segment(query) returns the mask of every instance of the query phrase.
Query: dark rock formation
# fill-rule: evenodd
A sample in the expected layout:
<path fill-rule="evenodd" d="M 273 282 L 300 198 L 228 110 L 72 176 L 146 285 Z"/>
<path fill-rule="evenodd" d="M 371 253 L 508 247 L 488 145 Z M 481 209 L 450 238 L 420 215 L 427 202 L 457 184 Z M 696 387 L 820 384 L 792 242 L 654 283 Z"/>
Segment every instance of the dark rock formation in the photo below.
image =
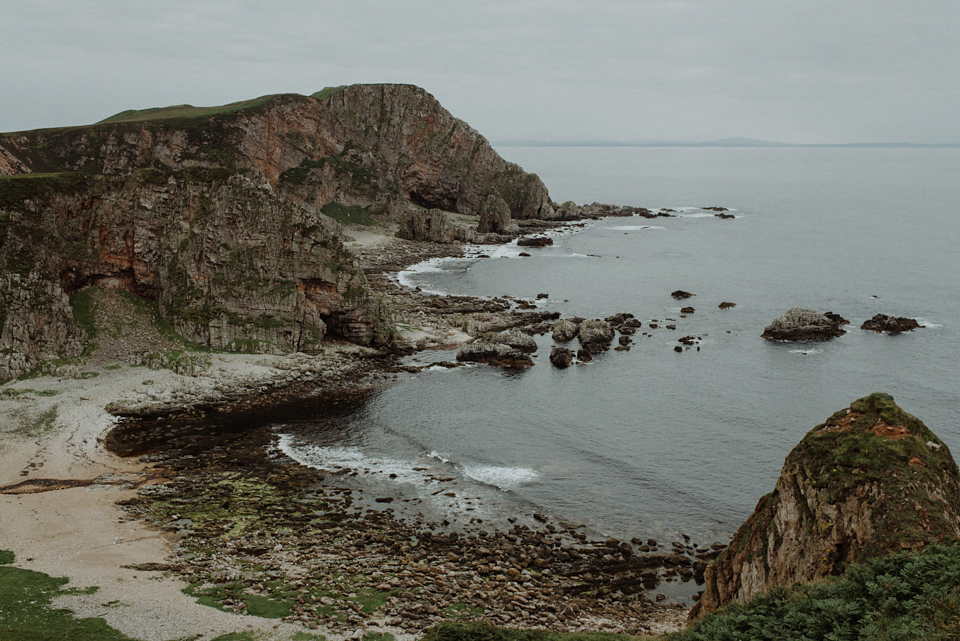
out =
<path fill-rule="evenodd" d="M 911 331 L 920 327 L 919 323 L 914 319 L 902 317 L 894 317 L 883 314 L 877 314 L 862 324 L 861 329 L 868 330 L 880 333 L 885 332 L 893 334 L 904 332 Z"/>
<path fill-rule="evenodd" d="M 555 366 L 562 369 L 568 367 L 573 362 L 574 354 L 570 349 L 557 346 L 552 346 L 549 358 L 550 362 Z"/>
<path fill-rule="evenodd" d="M 512 221 L 509 205 L 500 197 L 494 194 L 490 194 L 487 198 L 481 211 L 477 232 L 481 234 L 489 233 L 504 234 L 514 234 L 519 233 L 519 226 Z"/>
<path fill-rule="evenodd" d="M 470 238 L 471 234 L 468 230 L 456 226 L 445 212 L 439 209 L 430 209 L 423 211 L 412 211 L 400 215 L 400 226 L 396 234 L 397 237 L 409 240 L 443 243 L 464 242 Z"/>
<path fill-rule="evenodd" d="M 900 409 L 889 395 L 876 393 L 858 400 L 809 432 L 788 456 L 773 492 L 761 498 L 754 513 L 739 529 L 727 549 L 706 572 L 706 590 L 690 615 L 694 619 L 734 600 L 743 600 L 770 588 L 840 574 L 850 564 L 899 550 L 920 549 L 934 542 L 956 541 L 960 534 L 960 473 L 946 445 L 916 418 Z"/>
<path fill-rule="evenodd" d="M 689 298 L 695 295 L 689 292 L 682 290 L 676 290 L 670 294 L 675 299 L 681 300 Z"/>
<path fill-rule="evenodd" d="M 583 347 L 592 353 L 608 350 L 613 339 L 615 333 L 613 329 L 607 321 L 599 319 L 589 319 L 581 323 L 578 336 L 580 342 Z"/>
<path fill-rule="evenodd" d="M 506 368 L 521 368 L 533 366 L 534 363 L 526 353 L 502 343 L 482 342 L 476 342 L 463 345 L 457 351 L 456 360 L 460 362 L 480 362 Z"/>
<path fill-rule="evenodd" d="M 548 237 L 538 236 L 536 237 L 522 237 L 517 240 L 517 245 L 523 247 L 544 247 L 553 245 L 553 239 Z"/>
<path fill-rule="evenodd" d="M 514 328 L 497 333 L 485 335 L 481 341 L 485 343 L 494 343 L 506 345 L 521 352 L 530 353 L 537 351 L 537 345 L 533 338 L 518 329 Z"/>
<path fill-rule="evenodd" d="M 695 308 L 691 307 L 684 307 L 680 310 L 682 314 L 691 314 L 695 313 Z"/>
<path fill-rule="evenodd" d="M 585 348 L 580 348 L 577 353 L 577 359 L 582 363 L 593 361 L 592 354 L 589 350 Z"/>
<path fill-rule="evenodd" d="M 736 303 L 725 301 L 721 302 L 718 306 L 719 309 L 729 309 L 735 307 L 736 307 Z"/>
<path fill-rule="evenodd" d="M 770 340 L 787 341 L 824 341 L 846 333 L 840 326 L 845 320 L 834 314 L 832 318 L 826 314 L 800 308 L 792 308 L 783 315 L 775 320 L 765 328 L 762 337 Z"/>

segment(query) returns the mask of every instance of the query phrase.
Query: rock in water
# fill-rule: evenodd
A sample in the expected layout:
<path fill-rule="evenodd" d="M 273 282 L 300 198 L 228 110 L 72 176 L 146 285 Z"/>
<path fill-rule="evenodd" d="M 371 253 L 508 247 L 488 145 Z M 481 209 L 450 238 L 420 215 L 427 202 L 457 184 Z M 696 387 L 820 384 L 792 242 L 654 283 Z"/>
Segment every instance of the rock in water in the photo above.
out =
<path fill-rule="evenodd" d="M 889 395 L 878 393 L 859 399 L 810 431 L 788 456 L 773 492 L 761 498 L 753 514 L 738 530 L 729 546 L 706 572 L 705 592 L 689 616 L 692 620 L 732 601 L 744 600 L 775 586 L 787 586 L 799 581 L 811 581 L 842 573 L 849 564 L 904 549 L 921 549 L 931 543 L 956 540 L 960 535 L 960 472 L 946 445 L 918 419 L 900 409 Z"/>
<path fill-rule="evenodd" d="M 562 369 L 568 367 L 573 361 L 574 355 L 573 351 L 567 348 L 557 346 L 553 346 L 550 353 L 549 358 L 550 362 L 555 366 Z"/>
<path fill-rule="evenodd" d="M 830 315 L 802 308 L 792 308 L 783 315 L 775 320 L 765 328 L 762 337 L 772 340 L 787 341 L 823 341 L 846 333 L 840 326 L 846 322 L 839 315 L 830 314 Z"/>
<path fill-rule="evenodd" d="M 488 335 L 483 338 L 483 342 L 502 344 L 524 353 L 531 353 L 537 351 L 537 345 L 533 338 L 524 333 L 518 329 L 509 329 L 501 332 Z"/>
<path fill-rule="evenodd" d="M 681 300 L 689 298 L 696 295 L 689 292 L 682 290 L 676 290 L 671 293 L 671 295 L 674 299 Z"/>
<path fill-rule="evenodd" d="M 608 350 L 611 342 L 614 336 L 614 330 L 607 321 L 599 319 L 590 319 L 584 321 L 581 325 L 579 331 L 579 340 L 582 346 L 592 353 Z"/>
<path fill-rule="evenodd" d="M 520 368 L 533 366 L 534 362 L 523 352 L 501 343 L 481 342 L 462 345 L 458 350 L 456 360 L 460 362 L 479 362 L 507 368 Z"/>
<path fill-rule="evenodd" d="M 861 324 L 861 329 L 873 331 L 880 333 L 887 332 L 892 334 L 910 331 L 920 327 L 918 321 L 909 318 L 888 316 L 884 314 L 878 314 Z"/>
<path fill-rule="evenodd" d="M 552 328 L 552 339 L 559 342 L 566 342 L 571 340 L 576 337 L 579 331 L 579 325 L 576 323 L 568 319 L 564 319 L 556 322 Z"/>

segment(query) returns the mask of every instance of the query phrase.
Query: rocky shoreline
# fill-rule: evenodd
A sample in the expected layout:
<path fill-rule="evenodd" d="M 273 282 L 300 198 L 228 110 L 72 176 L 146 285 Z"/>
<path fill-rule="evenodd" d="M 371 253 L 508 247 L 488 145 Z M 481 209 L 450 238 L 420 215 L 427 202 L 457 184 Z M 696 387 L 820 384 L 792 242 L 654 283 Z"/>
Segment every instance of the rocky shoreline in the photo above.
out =
<path fill-rule="evenodd" d="M 460 255 L 459 246 L 389 241 L 357 248 L 367 278 L 402 322 L 415 320 L 421 331 L 397 340 L 395 352 L 365 348 L 339 352 L 336 358 L 287 357 L 289 370 L 272 379 L 221 390 L 214 397 L 158 399 L 109 407 L 121 420 L 104 441 L 112 453 L 138 457 L 166 481 L 149 485 L 123 504 L 129 515 L 175 535 L 177 553 L 166 563 L 140 569 L 164 572 L 189 582 L 191 593 L 220 610 L 275 616 L 335 635 L 366 629 L 395 633 L 420 632 L 443 620 L 458 619 L 547 628 L 560 631 L 601 630 L 648 634 L 677 629 L 687 615 L 685 605 L 669 602 L 656 590 L 661 581 L 701 581 L 706 562 L 717 556 L 723 544 L 697 545 L 685 539 L 677 542 L 594 540 L 581 528 L 533 514 L 498 532 L 480 521 L 468 528 L 451 528 L 402 515 L 403 510 L 342 481 L 361 470 L 315 470 L 296 464 L 272 446 L 276 436 L 268 426 L 286 417 L 322 416 L 361 403 L 366 394 L 411 370 L 395 358 L 418 349 L 455 346 L 471 338 L 463 329 L 480 323 L 485 331 L 545 324 L 544 312 L 524 310 L 514 300 L 432 296 L 399 285 L 394 273 L 424 259 Z"/>

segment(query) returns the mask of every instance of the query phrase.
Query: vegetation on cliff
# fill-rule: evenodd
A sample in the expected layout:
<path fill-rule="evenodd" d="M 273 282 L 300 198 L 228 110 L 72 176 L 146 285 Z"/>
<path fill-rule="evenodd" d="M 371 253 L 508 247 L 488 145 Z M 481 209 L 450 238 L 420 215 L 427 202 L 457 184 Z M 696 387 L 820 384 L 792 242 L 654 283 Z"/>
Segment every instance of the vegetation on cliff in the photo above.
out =
<path fill-rule="evenodd" d="M 211 348 L 244 351 L 312 351 L 328 332 L 364 344 L 388 339 L 389 315 L 369 291 L 365 277 L 344 247 L 338 224 L 376 224 L 375 216 L 400 220 L 429 206 L 476 216 L 489 196 L 501 199 L 516 218 L 552 217 L 553 209 L 541 180 L 500 158 L 481 135 L 443 109 L 427 91 L 407 85 L 358 85 L 327 88 L 310 96 L 272 95 L 219 107 L 200 108 L 187 105 L 122 112 L 93 125 L 0 134 L 0 381 L 29 372 L 47 361 L 80 357 L 86 337 L 70 311 L 69 297 L 91 285 L 111 286 L 159 303 L 160 314 L 187 340 Z"/>
<path fill-rule="evenodd" d="M 743 600 L 775 587 L 842 574 L 852 564 L 906 549 L 921 550 L 932 544 L 957 541 L 960 536 L 960 473 L 946 445 L 915 417 L 900 409 L 889 395 L 878 393 L 859 399 L 810 431 L 788 456 L 774 491 L 760 500 L 755 511 L 739 529 L 728 547 L 707 570 L 705 592 L 691 614 L 692 619 L 733 601 Z"/>

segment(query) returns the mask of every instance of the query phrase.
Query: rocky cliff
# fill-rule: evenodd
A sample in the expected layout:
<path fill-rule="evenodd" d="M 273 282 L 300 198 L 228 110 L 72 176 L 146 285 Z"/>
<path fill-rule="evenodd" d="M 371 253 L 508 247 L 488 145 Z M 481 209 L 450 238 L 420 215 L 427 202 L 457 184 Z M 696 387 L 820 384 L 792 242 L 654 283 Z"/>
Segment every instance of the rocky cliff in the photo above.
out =
<path fill-rule="evenodd" d="M 425 90 L 405 85 L 361 85 L 322 91 L 312 96 L 280 95 L 210 109 L 185 106 L 122 113 L 95 125 L 0 135 L 0 380 L 26 373 L 44 361 L 78 356 L 86 338 L 69 298 L 91 284 L 118 288 L 158 302 L 160 312 L 185 338 L 209 347 L 247 351 L 310 351 L 327 332 L 364 344 L 385 335 L 384 316 L 353 259 L 343 247 L 339 225 L 320 211 L 327 204 L 355 205 L 398 220 L 431 207 L 478 216 L 490 198 L 503 205 L 506 218 L 553 217 L 553 209 L 541 180 L 500 158 L 483 137 L 445 110 Z"/>
<path fill-rule="evenodd" d="M 788 456 L 773 492 L 763 497 L 721 556 L 706 571 L 706 589 L 691 614 L 691 620 L 734 600 L 744 600 L 769 588 L 841 574 L 847 565 L 902 549 L 920 549 L 931 543 L 960 539 L 960 473 L 946 445 L 917 419 L 899 408 L 890 396 L 877 393 L 858 400 L 809 432 Z"/>

